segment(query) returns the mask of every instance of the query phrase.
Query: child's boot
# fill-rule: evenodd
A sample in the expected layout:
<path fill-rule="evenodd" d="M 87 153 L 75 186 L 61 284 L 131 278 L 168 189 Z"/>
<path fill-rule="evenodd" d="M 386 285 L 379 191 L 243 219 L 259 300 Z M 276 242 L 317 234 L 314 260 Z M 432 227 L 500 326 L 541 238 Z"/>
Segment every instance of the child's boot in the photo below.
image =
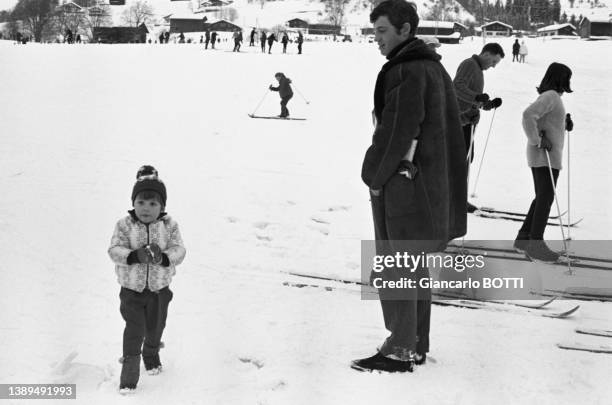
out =
<path fill-rule="evenodd" d="M 120 379 L 120 393 L 126 393 L 136 389 L 139 378 L 140 362 L 141 355 L 128 355 L 130 356 L 125 356 L 121 359 L 122 365 L 122 369 Z"/>

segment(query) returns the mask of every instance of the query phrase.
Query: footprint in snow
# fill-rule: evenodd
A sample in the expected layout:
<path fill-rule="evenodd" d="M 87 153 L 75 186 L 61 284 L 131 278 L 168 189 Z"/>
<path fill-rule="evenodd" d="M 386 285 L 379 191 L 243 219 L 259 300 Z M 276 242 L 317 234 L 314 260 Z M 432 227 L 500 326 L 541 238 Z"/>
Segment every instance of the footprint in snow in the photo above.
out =
<path fill-rule="evenodd" d="M 320 216 L 312 216 L 310 219 L 315 222 L 321 224 L 325 224 L 329 225 L 330 223 L 328 220 Z"/>
<path fill-rule="evenodd" d="M 247 364 L 251 364 L 257 368 L 258 369 L 260 369 L 264 367 L 264 362 L 256 359 L 252 359 L 247 357 L 239 357 L 239 360 L 243 363 Z"/>
<path fill-rule="evenodd" d="M 262 230 L 267 228 L 270 224 L 269 222 L 261 221 L 257 222 L 256 222 L 252 225 L 256 228 Z"/>
<path fill-rule="evenodd" d="M 238 219 L 235 217 L 229 216 L 231 217 L 226 217 L 226 220 L 230 223 L 234 223 L 238 222 Z"/>
<path fill-rule="evenodd" d="M 334 206 L 327 208 L 327 211 L 331 212 L 342 211 L 348 211 L 352 208 L 350 206 L 336 205 L 338 206 Z"/>

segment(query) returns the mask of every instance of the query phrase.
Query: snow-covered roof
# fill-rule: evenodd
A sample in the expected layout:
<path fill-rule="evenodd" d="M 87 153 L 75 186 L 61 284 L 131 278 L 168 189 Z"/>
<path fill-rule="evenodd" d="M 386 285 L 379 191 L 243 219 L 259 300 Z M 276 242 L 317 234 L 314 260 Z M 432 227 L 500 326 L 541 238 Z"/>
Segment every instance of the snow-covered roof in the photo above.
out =
<path fill-rule="evenodd" d="M 205 15 L 201 13 L 200 14 L 188 13 L 173 13 L 163 18 L 175 19 L 188 20 L 203 20 L 205 17 Z"/>
<path fill-rule="evenodd" d="M 442 21 L 438 21 L 423 20 L 419 21 L 418 27 L 425 28 L 450 28 L 450 29 L 454 28 L 454 22 Z"/>
<path fill-rule="evenodd" d="M 590 15 L 584 16 L 583 19 L 585 18 L 589 20 L 590 22 L 594 22 L 607 23 L 612 22 L 612 13 L 607 14 L 603 13 L 599 12 L 601 13 L 594 13 Z"/>
<path fill-rule="evenodd" d="M 576 28 L 575 26 L 570 23 L 566 23 L 562 24 L 555 24 L 543 27 L 538 29 L 537 32 L 555 31 L 569 26 L 570 27 L 575 30 Z"/>
<path fill-rule="evenodd" d="M 480 28 L 487 27 L 495 24 L 499 24 L 506 27 L 510 29 L 513 29 L 513 27 L 509 25 L 499 21 L 493 21 L 482 25 Z"/>

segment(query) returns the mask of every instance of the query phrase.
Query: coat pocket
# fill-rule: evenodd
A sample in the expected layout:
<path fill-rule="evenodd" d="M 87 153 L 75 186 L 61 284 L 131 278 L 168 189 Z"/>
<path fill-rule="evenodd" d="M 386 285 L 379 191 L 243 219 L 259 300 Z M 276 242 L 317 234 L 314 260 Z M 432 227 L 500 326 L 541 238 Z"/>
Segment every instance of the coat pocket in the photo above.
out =
<path fill-rule="evenodd" d="M 418 181 L 419 175 L 418 173 L 415 179 L 411 179 L 399 174 L 394 174 L 384 187 L 384 199 L 386 211 L 386 216 L 390 218 L 404 216 L 417 213 L 418 209 L 417 204 L 416 181 Z"/>

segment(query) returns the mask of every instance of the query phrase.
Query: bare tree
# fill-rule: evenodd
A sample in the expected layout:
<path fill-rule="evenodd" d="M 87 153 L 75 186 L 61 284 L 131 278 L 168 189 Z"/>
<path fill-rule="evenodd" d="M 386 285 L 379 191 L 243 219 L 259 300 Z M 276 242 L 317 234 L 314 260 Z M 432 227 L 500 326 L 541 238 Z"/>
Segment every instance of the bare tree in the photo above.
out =
<path fill-rule="evenodd" d="M 69 30 L 76 36 L 80 28 L 85 25 L 85 12 L 83 9 L 79 9 L 75 7 L 59 7 L 56 12 L 54 21 L 57 29 L 61 34 Z"/>
<path fill-rule="evenodd" d="M 346 7 L 351 0 L 325 0 L 325 9 L 328 15 L 330 21 L 335 27 L 341 26 L 346 12 Z"/>
<path fill-rule="evenodd" d="M 34 37 L 37 42 L 41 42 L 43 30 L 52 21 L 55 8 L 58 4 L 58 0 L 19 0 L 12 12 L 12 18 L 16 20 L 21 20 L 24 26 Z"/>
<path fill-rule="evenodd" d="M 112 25 L 112 13 L 107 5 L 102 5 L 100 6 L 90 7 L 87 12 L 84 25 L 88 31 L 91 39 L 93 40 L 93 34 L 95 29 L 100 27 Z"/>
<path fill-rule="evenodd" d="M 144 23 L 146 24 L 153 20 L 154 16 L 154 11 L 153 7 L 146 2 L 139 0 L 123 12 L 121 18 L 123 23 L 130 26 L 137 27 Z"/>

